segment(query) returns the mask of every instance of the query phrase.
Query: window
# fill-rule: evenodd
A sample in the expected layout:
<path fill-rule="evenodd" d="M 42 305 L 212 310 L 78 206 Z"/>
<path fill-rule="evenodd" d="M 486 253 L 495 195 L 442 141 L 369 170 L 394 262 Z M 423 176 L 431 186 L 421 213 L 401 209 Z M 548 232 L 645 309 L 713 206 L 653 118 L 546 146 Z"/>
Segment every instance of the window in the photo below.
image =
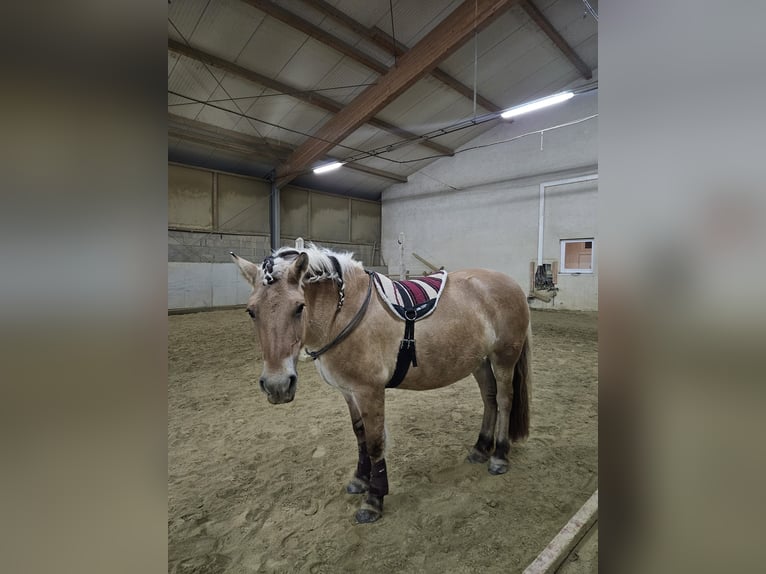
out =
<path fill-rule="evenodd" d="M 587 238 L 585 239 L 573 239 L 561 240 L 561 266 L 560 273 L 593 273 L 593 238 Z"/>

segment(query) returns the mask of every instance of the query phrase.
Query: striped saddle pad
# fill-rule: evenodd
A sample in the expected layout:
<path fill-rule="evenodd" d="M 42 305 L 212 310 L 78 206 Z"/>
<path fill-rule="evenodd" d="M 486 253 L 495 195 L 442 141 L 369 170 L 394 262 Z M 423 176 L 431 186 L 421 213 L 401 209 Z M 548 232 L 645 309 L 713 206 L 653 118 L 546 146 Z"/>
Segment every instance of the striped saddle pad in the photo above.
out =
<path fill-rule="evenodd" d="M 379 294 L 396 316 L 404 320 L 416 321 L 429 315 L 433 312 L 446 284 L 447 271 L 440 271 L 434 274 L 424 277 L 401 281 L 394 281 L 383 275 L 373 272 L 374 282 Z"/>

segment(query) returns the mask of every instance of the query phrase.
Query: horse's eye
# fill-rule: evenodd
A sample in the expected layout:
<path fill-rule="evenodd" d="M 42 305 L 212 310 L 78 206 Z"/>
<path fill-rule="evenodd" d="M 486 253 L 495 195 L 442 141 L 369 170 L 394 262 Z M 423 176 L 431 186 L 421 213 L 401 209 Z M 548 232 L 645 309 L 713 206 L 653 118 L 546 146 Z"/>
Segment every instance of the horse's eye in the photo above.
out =
<path fill-rule="evenodd" d="M 250 308 L 246 308 L 246 311 L 250 317 L 254 319 L 255 317 L 255 312 L 254 310 Z"/>
<path fill-rule="evenodd" d="M 300 317 L 302 314 L 305 304 L 302 303 L 298 305 L 298 306 L 295 313 L 296 317 Z"/>

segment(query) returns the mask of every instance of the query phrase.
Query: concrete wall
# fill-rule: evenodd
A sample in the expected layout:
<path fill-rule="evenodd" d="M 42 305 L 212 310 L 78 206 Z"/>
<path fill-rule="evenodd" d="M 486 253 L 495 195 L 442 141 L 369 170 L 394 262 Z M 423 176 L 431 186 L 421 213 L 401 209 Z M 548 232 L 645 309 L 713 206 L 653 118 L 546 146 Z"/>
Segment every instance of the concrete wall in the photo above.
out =
<path fill-rule="evenodd" d="M 208 233 L 168 230 L 168 262 L 229 263 L 231 259 L 228 253 L 232 251 L 248 260 L 259 261 L 270 254 L 270 239 L 268 235 L 249 235 L 218 233 Z"/>
<path fill-rule="evenodd" d="M 405 233 L 405 265 L 412 274 L 421 274 L 427 267 L 410 255 L 413 251 L 436 265 L 444 265 L 449 270 L 471 267 L 481 267 L 500 270 L 512 276 L 527 290 L 529 285 L 529 266 L 537 257 L 540 183 L 597 172 L 598 145 L 597 136 L 597 118 L 544 133 L 542 143 L 538 133 L 501 144 L 462 153 L 440 160 L 411 176 L 408 184 L 397 184 L 384 191 L 382 201 L 382 253 L 390 273 L 398 273 L 399 251 L 398 239 L 400 231 Z M 596 181 L 552 188 L 545 194 L 544 263 L 560 260 L 560 239 L 594 237 L 595 273 L 576 276 L 560 274 L 558 278 L 559 294 L 552 303 L 532 302 L 532 307 L 597 309 L 598 244 L 596 198 Z M 577 96 L 563 105 L 518 118 L 511 124 L 503 123 L 468 144 L 464 148 L 507 140 L 529 132 L 577 120 L 597 113 L 597 95 L 593 92 Z"/>
<path fill-rule="evenodd" d="M 168 262 L 168 309 L 208 308 L 235 305 L 245 303 L 252 289 L 242 277 L 237 267 L 232 263 L 210 263 Z"/>

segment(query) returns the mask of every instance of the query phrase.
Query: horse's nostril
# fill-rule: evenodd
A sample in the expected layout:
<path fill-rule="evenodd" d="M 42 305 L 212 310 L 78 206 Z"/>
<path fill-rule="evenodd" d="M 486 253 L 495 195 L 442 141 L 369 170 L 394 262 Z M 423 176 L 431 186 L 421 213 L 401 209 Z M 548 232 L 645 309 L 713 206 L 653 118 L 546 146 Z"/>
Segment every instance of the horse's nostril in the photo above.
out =
<path fill-rule="evenodd" d="M 290 375 L 289 380 L 289 386 L 292 387 L 296 384 L 297 380 L 297 376 L 293 374 L 294 375 Z"/>
<path fill-rule="evenodd" d="M 261 389 L 264 393 L 266 393 L 265 384 L 265 379 L 261 378 L 259 380 L 259 385 Z"/>

